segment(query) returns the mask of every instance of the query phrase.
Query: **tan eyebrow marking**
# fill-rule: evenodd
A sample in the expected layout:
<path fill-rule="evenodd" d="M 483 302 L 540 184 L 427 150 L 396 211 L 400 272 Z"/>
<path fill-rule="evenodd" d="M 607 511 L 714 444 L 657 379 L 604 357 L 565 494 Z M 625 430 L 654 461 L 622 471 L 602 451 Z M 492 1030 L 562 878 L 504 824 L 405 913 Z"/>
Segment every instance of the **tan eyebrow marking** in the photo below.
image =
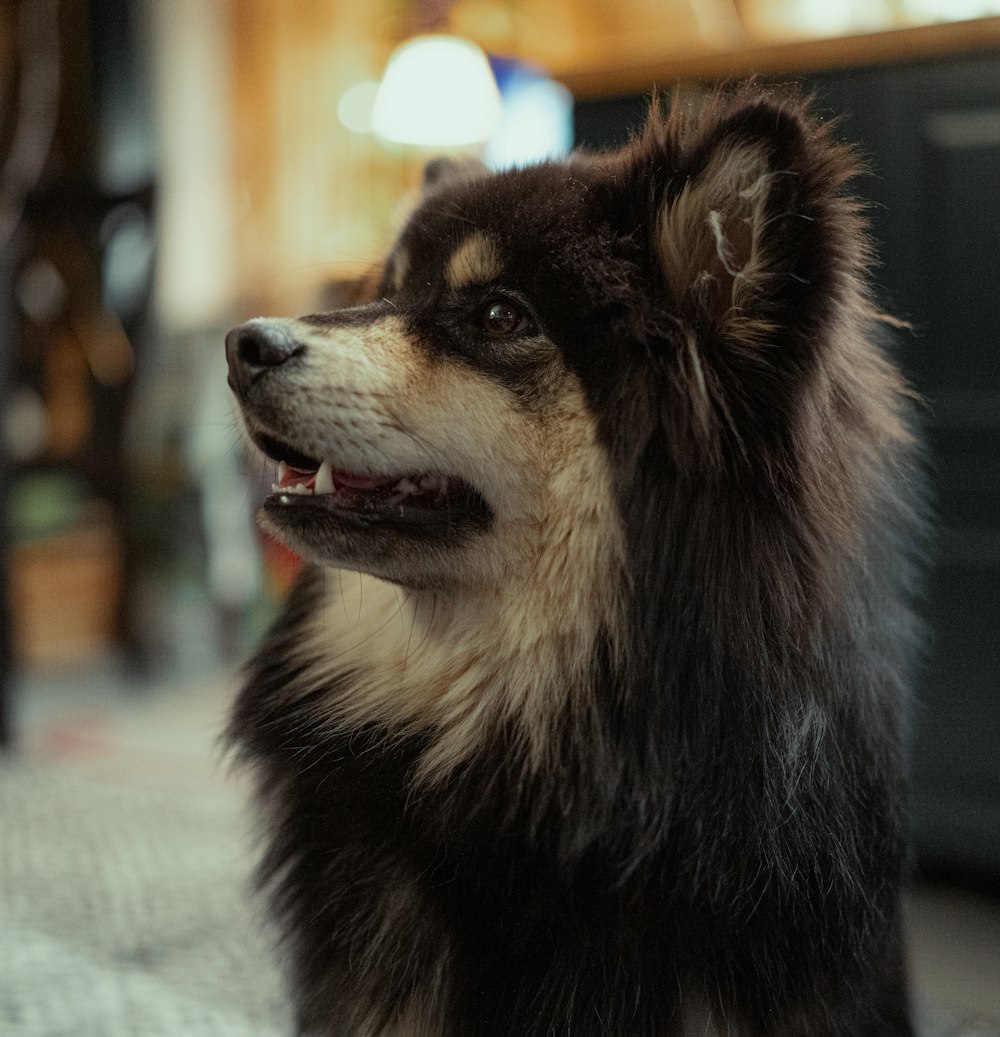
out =
<path fill-rule="evenodd" d="M 449 286 L 456 289 L 476 284 L 485 284 L 499 277 L 503 269 L 497 250 L 485 233 L 475 232 L 466 238 L 455 250 L 449 260 L 446 270 L 446 279 Z"/>

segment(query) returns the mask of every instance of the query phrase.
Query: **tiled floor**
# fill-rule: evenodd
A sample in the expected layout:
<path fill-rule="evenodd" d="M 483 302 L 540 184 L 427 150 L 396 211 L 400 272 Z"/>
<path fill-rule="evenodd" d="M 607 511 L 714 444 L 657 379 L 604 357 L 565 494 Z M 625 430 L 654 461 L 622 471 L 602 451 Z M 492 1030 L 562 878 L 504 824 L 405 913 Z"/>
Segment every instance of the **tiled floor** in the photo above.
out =
<path fill-rule="evenodd" d="M 113 671 L 23 680 L 17 688 L 16 718 L 21 753 L 35 762 L 71 763 L 74 768 L 100 780 L 138 783 L 159 790 L 200 792 L 208 787 L 219 788 L 219 771 L 224 765 L 218 739 L 235 682 L 233 675 L 219 670 L 209 674 L 165 681 L 149 687 L 131 688 Z M 937 1026 L 937 1031 L 958 1037 L 985 1037 L 1000 1034 L 1000 890 L 994 895 L 947 886 L 925 884 L 915 885 L 908 895 L 907 912 L 913 985 L 919 1001 L 950 1021 Z"/>

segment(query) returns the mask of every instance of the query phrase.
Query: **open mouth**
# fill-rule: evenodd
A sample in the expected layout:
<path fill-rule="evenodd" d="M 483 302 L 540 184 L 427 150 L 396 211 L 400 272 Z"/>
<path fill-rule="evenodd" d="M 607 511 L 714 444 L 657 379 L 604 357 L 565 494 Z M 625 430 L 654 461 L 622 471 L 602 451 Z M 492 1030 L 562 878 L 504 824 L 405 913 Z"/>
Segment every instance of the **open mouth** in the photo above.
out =
<path fill-rule="evenodd" d="M 485 525 L 490 519 L 490 510 L 483 498 L 463 479 L 438 473 L 418 473 L 375 475 L 342 470 L 329 461 L 313 460 L 288 445 L 266 437 L 258 437 L 258 444 L 277 464 L 277 477 L 265 502 L 265 510 L 274 517 L 294 511 L 325 511 L 334 517 L 360 527 L 385 526 L 406 527 L 423 526 Z"/>

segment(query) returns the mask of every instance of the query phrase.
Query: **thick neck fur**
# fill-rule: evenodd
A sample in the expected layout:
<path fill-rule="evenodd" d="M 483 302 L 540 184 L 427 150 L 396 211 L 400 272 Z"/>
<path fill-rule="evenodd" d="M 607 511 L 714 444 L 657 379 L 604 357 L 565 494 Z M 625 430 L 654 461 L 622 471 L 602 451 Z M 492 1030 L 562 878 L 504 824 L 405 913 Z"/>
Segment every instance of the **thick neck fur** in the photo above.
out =
<path fill-rule="evenodd" d="M 436 784 L 505 731 L 518 762 L 510 769 L 536 774 L 552 766 L 561 722 L 593 712 L 594 679 L 593 660 L 600 644 L 616 640 L 621 620 L 622 545 L 617 523 L 609 510 L 608 478 L 597 454 L 552 477 L 551 504 L 529 518 L 500 525 L 510 561 L 501 579 L 479 585 L 410 591 L 367 575 L 321 569 L 310 575 L 314 605 L 290 652 L 302 669 L 293 684 L 309 701 L 304 721 L 319 735 L 371 726 L 384 728 L 388 739 L 417 736 L 425 746 L 415 778 Z M 341 679 L 350 673 L 349 687 Z"/>

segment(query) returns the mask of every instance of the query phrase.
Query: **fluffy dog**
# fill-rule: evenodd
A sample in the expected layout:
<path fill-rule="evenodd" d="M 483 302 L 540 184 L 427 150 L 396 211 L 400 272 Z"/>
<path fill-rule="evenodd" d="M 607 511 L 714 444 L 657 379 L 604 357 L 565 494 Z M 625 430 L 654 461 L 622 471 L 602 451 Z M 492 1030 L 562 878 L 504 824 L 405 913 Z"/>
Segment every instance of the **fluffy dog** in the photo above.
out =
<path fill-rule="evenodd" d="M 295 319 L 253 319 L 227 336 L 230 377 L 250 439 L 280 466 L 262 523 L 310 564 L 249 670 L 229 736 L 257 777 L 268 842 L 260 876 L 284 934 L 301 1033 L 361 1037 L 666 1037 L 695 1034 L 783 1037 L 898 1037 L 909 1033 L 897 894 L 905 859 L 902 711 L 913 655 L 914 538 L 920 526 L 906 384 L 884 355 L 864 278 L 871 258 L 859 206 L 845 190 L 856 160 L 796 98 L 743 91 L 720 94 L 698 111 L 653 109 L 644 133 L 621 151 L 500 173 L 435 164 L 424 196 L 387 259 L 377 297 L 366 305 Z"/>

